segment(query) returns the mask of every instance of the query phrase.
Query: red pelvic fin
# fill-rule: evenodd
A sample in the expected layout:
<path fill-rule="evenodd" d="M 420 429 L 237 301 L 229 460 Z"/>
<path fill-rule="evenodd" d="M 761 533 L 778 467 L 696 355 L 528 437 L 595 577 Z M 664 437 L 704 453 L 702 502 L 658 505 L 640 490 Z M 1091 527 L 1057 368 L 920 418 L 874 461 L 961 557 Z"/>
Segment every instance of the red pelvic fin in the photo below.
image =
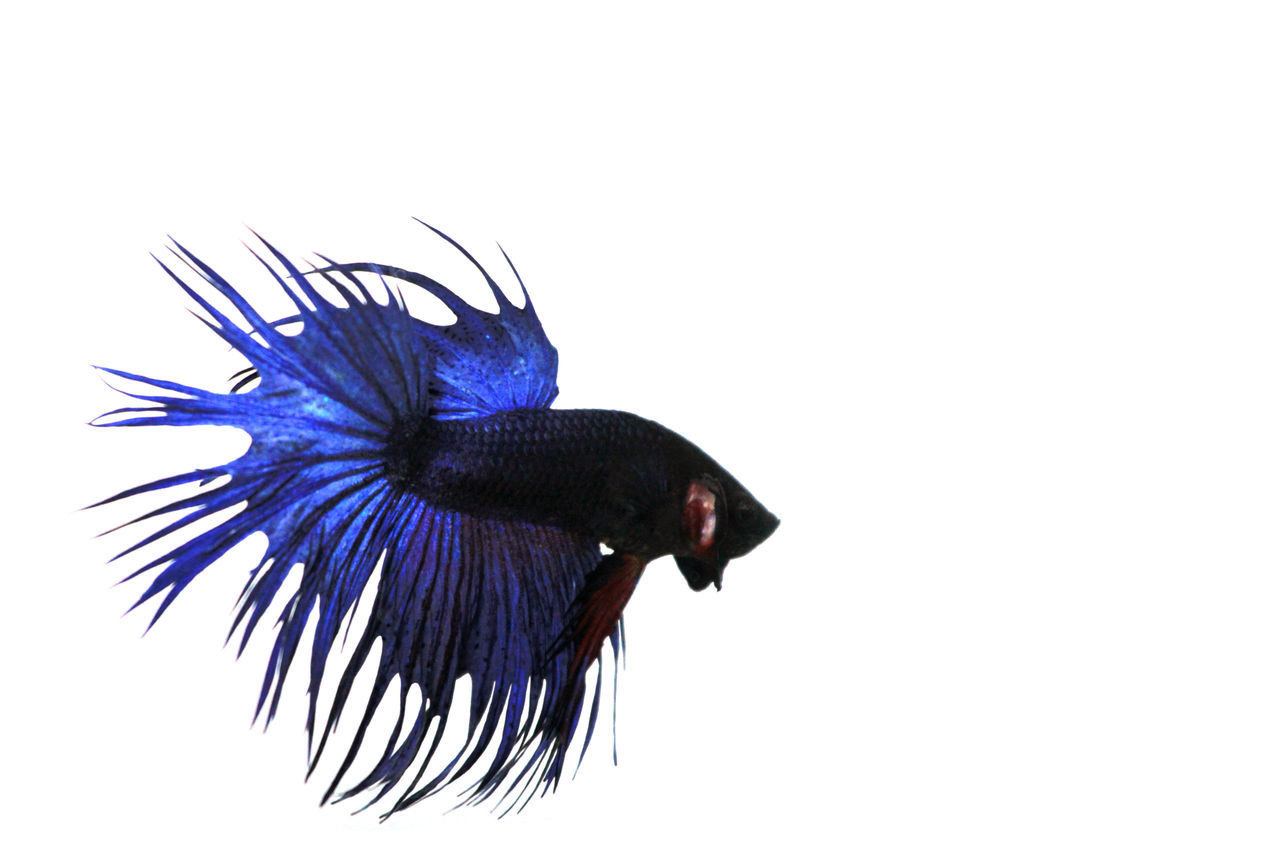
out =
<path fill-rule="evenodd" d="M 573 650 L 571 670 L 583 670 L 595 660 L 603 643 L 613 632 L 648 562 L 636 555 L 613 552 L 604 556 L 595 569 L 586 576 L 583 586 L 566 615 L 564 633 L 557 647 L 570 646 Z"/>

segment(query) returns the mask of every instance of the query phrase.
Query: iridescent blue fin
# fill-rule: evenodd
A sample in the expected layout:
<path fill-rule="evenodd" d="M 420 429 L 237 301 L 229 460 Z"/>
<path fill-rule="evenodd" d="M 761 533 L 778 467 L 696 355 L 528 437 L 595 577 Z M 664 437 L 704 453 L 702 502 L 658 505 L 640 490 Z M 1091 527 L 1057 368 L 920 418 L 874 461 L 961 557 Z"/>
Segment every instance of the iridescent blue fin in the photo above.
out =
<path fill-rule="evenodd" d="M 172 545 L 129 577 L 156 572 L 137 604 L 162 595 L 153 623 L 193 579 L 244 538 L 261 531 L 270 543 L 243 592 L 231 632 L 242 631 L 241 650 L 292 570 L 301 572 L 300 586 L 284 606 L 258 702 L 269 722 L 276 712 L 285 678 L 309 623 L 313 627 L 307 727 L 314 769 L 348 701 L 357 672 L 379 644 L 373 688 L 338 773 L 323 799 L 370 792 L 375 802 L 410 775 L 388 814 L 418 801 L 471 770 L 496 739 L 496 756 L 469 790 L 468 803 L 523 782 L 544 792 L 556 784 L 585 705 L 587 672 L 608 637 L 616 657 L 622 636 L 619 619 L 591 625 L 593 648 L 565 642 L 567 613 L 602 559 L 597 542 L 555 529 L 443 511 L 398 488 L 385 474 L 388 439 L 424 420 L 473 417 L 515 407 L 548 407 L 555 396 L 556 356 L 529 302 L 517 309 L 484 273 L 500 305 L 497 315 L 477 310 L 432 279 L 395 268 L 369 264 L 334 264 L 305 274 L 266 242 L 263 246 L 285 274 L 262 262 L 296 306 L 296 316 L 269 323 L 224 279 L 179 244 L 174 254 L 236 310 L 244 325 L 234 321 L 161 262 L 165 270 L 208 316 L 204 323 L 251 362 L 231 393 L 215 392 L 117 370 L 105 371 L 155 390 L 129 394 L 143 404 L 117 409 L 94 422 L 100 426 L 221 425 L 243 429 L 253 440 L 247 453 L 230 463 L 158 480 L 123 492 L 103 502 L 194 483 L 200 491 L 141 516 L 181 515 L 117 556 L 163 541 Z M 377 272 L 426 288 L 458 316 L 453 326 L 433 326 L 412 317 L 394 289 L 382 306 L 354 273 Z M 328 654 L 371 581 L 376 590 L 372 613 L 327 710 L 317 706 Z M 341 794 L 337 788 L 357 757 L 376 707 L 397 683 L 400 717 L 374 768 Z M 471 678 L 466 746 L 442 766 L 429 771 L 453 703 L 455 683 L 464 674 Z M 205 532 L 183 538 L 187 526 L 238 505 L 238 512 Z M 601 666 L 582 740 L 589 742 L 600 700 Z M 319 274 L 345 304 L 335 305 L 316 290 L 308 276 Z M 300 334 L 282 334 L 281 322 L 303 323 Z M 421 700 L 410 700 L 413 684 L 421 689 Z"/>

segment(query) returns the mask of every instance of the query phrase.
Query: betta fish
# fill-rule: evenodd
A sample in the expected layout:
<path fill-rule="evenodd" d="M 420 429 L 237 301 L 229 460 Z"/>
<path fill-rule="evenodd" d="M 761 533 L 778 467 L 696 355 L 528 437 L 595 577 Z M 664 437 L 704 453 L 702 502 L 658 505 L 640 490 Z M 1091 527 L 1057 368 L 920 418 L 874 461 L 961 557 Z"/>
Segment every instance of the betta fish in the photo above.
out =
<path fill-rule="evenodd" d="M 656 422 L 615 410 L 555 410 L 557 359 L 516 269 L 503 251 L 525 299 L 517 308 L 475 258 L 452 238 L 428 225 L 479 271 L 498 304 L 498 313 L 482 312 L 430 277 L 391 265 L 324 261 L 304 272 L 266 241 L 255 255 L 297 311 L 269 322 L 228 281 L 176 242 L 170 252 L 202 282 L 194 287 L 157 258 L 162 268 L 203 311 L 202 322 L 249 362 L 225 393 L 112 369 L 103 372 L 147 387 L 129 395 L 140 402 L 96 418 L 94 426 L 215 425 L 236 427 L 252 438 L 248 451 L 232 462 L 150 481 L 100 503 L 187 485 L 196 490 L 134 520 L 179 515 L 116 557 L 156 544 L 165 551 L 128 577 L 154 575 L 136 605 L 160 596 L 151 625 L 198 575 L 248 536 L 265 533 L 266 549 L 242 591 L 228 641 L 240 630 L 240 651 L 292 572 L 300 573 L 298 590 L 284 601 L 256 708 L 269 722 L 276 713 L 284 680 L 308 627 L 311 636 L 307 729 L 310 776 L 335 730 L 361 668 L 374 656 L 372 689 L 322 803 L 364 794 L 370 806 L 410 777 L 385 814 L 403 810 L 475 770 L 463 802 L 525 803 L 559 784 L 576 732 L 584 754 L 600 712 L 606 642 L 613 656 L 614 698 L 624 610 L 647 565 L 670 554 L 692 590 L 720 587 L 726 565 L 770 537 L 779 521 L 707 453 Z M 399 287 L 422 287 L 457 317 L 450 325 L 433 325 L 410 315 Z M 374 599 L 346 666 L 330 663 L 330 653 L 367 589 Z M 361 751 L 374 712 L 390 691 L 399 711 L 386 745 Z M 458 754 L 435 761 L 450 710 L 465 702 L 466 742 Z M 331 704 L 320 708 L 320 685 L 328 664 L 337 680 Z M 195 535 L 188 526 L 235 507 L 232 516 Z M 358 755 L 374 766 L 364 776 L 341 787 Z M 455 697 L 455 685 L 468 675 L 471 695 Z M 490 762 L 476 766 L 497 739 Z M 214 292 L 233 314 L 214 306 Z"/>

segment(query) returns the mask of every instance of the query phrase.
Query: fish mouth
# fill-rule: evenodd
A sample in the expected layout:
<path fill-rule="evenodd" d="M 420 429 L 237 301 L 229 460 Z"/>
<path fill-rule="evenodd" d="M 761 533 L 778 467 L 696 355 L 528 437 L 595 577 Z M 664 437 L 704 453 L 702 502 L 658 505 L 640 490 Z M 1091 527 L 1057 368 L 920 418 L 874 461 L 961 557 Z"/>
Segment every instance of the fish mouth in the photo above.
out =
<path fill-rule="evenodd" d="M 765 541 L 776 531 L 780 522 L 778 518 L 761 507 L 756 516 L 731 528 L 719 545 L 720 552 L 728 559 L 737 559 L 749 553 Z"/>
<path fill-rule="evenodd" d="M 722 588 L 723 574 L 729 559 L 707 559 L 681 556 L 675 558 L 678 567 L 691 589 L 695 591 L 700 591 L 714 583 L 718 591 Z"/>
<path fill-rule="evenodd" d="M 759 522 L 756 532 L 759 540 L 754 544 L 759 544 L 770 537 L 776 530 L 780 523 L 780 519 L 767 510 L 764 510 L 764 518 Z"/>

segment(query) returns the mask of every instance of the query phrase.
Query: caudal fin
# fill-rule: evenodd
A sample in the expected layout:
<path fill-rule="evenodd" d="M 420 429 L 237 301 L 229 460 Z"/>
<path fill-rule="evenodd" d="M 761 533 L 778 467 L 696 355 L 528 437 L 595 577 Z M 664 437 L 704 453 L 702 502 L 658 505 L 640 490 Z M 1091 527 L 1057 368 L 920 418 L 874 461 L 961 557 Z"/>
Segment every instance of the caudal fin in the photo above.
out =
<path fill-rule="evenodd" d="M 176 514 L 176 519 L 119 554 L 120 558 L 158 543 L 165 549 L 130 576 L 153 573 L 139 604 L 161 595 L 153 622 L 197 576 L 252 533 L 265 533 L 269 545 L 244 590 L 231 632 L 241 631 L 241 650 L 292 571 L 301 572 L 299 589 L 284 604 L 257 709 L 274 717 L 285 678 L 309 625 L 312 633 L 307 727 L 314 769 L 350 697 L 356 673 L 378 647 L 373 688 L 325 800 L 369 791 L 377 801 L 410 776 L 389 810 L 402 809 L 457 779 L 497 740 L 496 756 L 469 791 L 476 802 L 531 774 L 543 792 L 556 783 L 585 704 L 587 669 L 571 649 L 552 649 L 565 627 L 565 614 L 601 558 L 597 542 L 552 528 L 484 519 L 436 508 L 401 490 L 391 475 L 397 438 L 433 419 L 475 417 L 508 408 L 548 406 L 555 395 L 556 357 L 529 302 L 517 309 L 469 254 L 499 298 L 497 315 L 477 310 L 430 278 L 389 266 L 331 263 L 318 272 L 344 304 L 331 303 L 289 259 L 263 241 L 272 263 L 258 259 L 293 302 L 302 331 L 291 336 L 263 318 L 233 286 L 179 244 L 174 253 L 240 316 L 235 321 L 161 262 L 164 269 L 206 314 L 205 324 L 251 363 L 240 378 L 260 381 L 225 394 L 109 368 L 106 372 L 150 388 L 130 395 L 141 404 L 116 409 L 95 422 L 99 426 L 214 425 L 240 428 L 253 439 L 248 452 L 222 466 L 183 473 L 126 490 L 105 502 L 195 484 L 199 489 L 137 519 Z M 377 272 L 429 290 L 458 315 L 456 324 L 440 327 L 412 318 L 394 287 L 382 305 L 356 276 L 360 272 Z M 328 708 L 319 708 L 320 685 L 331 649 L 370 584 L 376 592 L 372 611 Z M 357 760 L 376 707 L 396 683 L 400 713 L 394 731 L 361 780 L 339 794 L 338 785 Z M 455 682 L 470 675 L 467 743 L 455 757 L 429 772 L 455 698 Z M 241 509 L 206 532 L 188 536 L 189 525 L 239 505 Z M 601 693 L 597 683 L 583 741 L 589 741 Z M 606 633 L 618 647 L 621 625 L 611 624 Z"/>

